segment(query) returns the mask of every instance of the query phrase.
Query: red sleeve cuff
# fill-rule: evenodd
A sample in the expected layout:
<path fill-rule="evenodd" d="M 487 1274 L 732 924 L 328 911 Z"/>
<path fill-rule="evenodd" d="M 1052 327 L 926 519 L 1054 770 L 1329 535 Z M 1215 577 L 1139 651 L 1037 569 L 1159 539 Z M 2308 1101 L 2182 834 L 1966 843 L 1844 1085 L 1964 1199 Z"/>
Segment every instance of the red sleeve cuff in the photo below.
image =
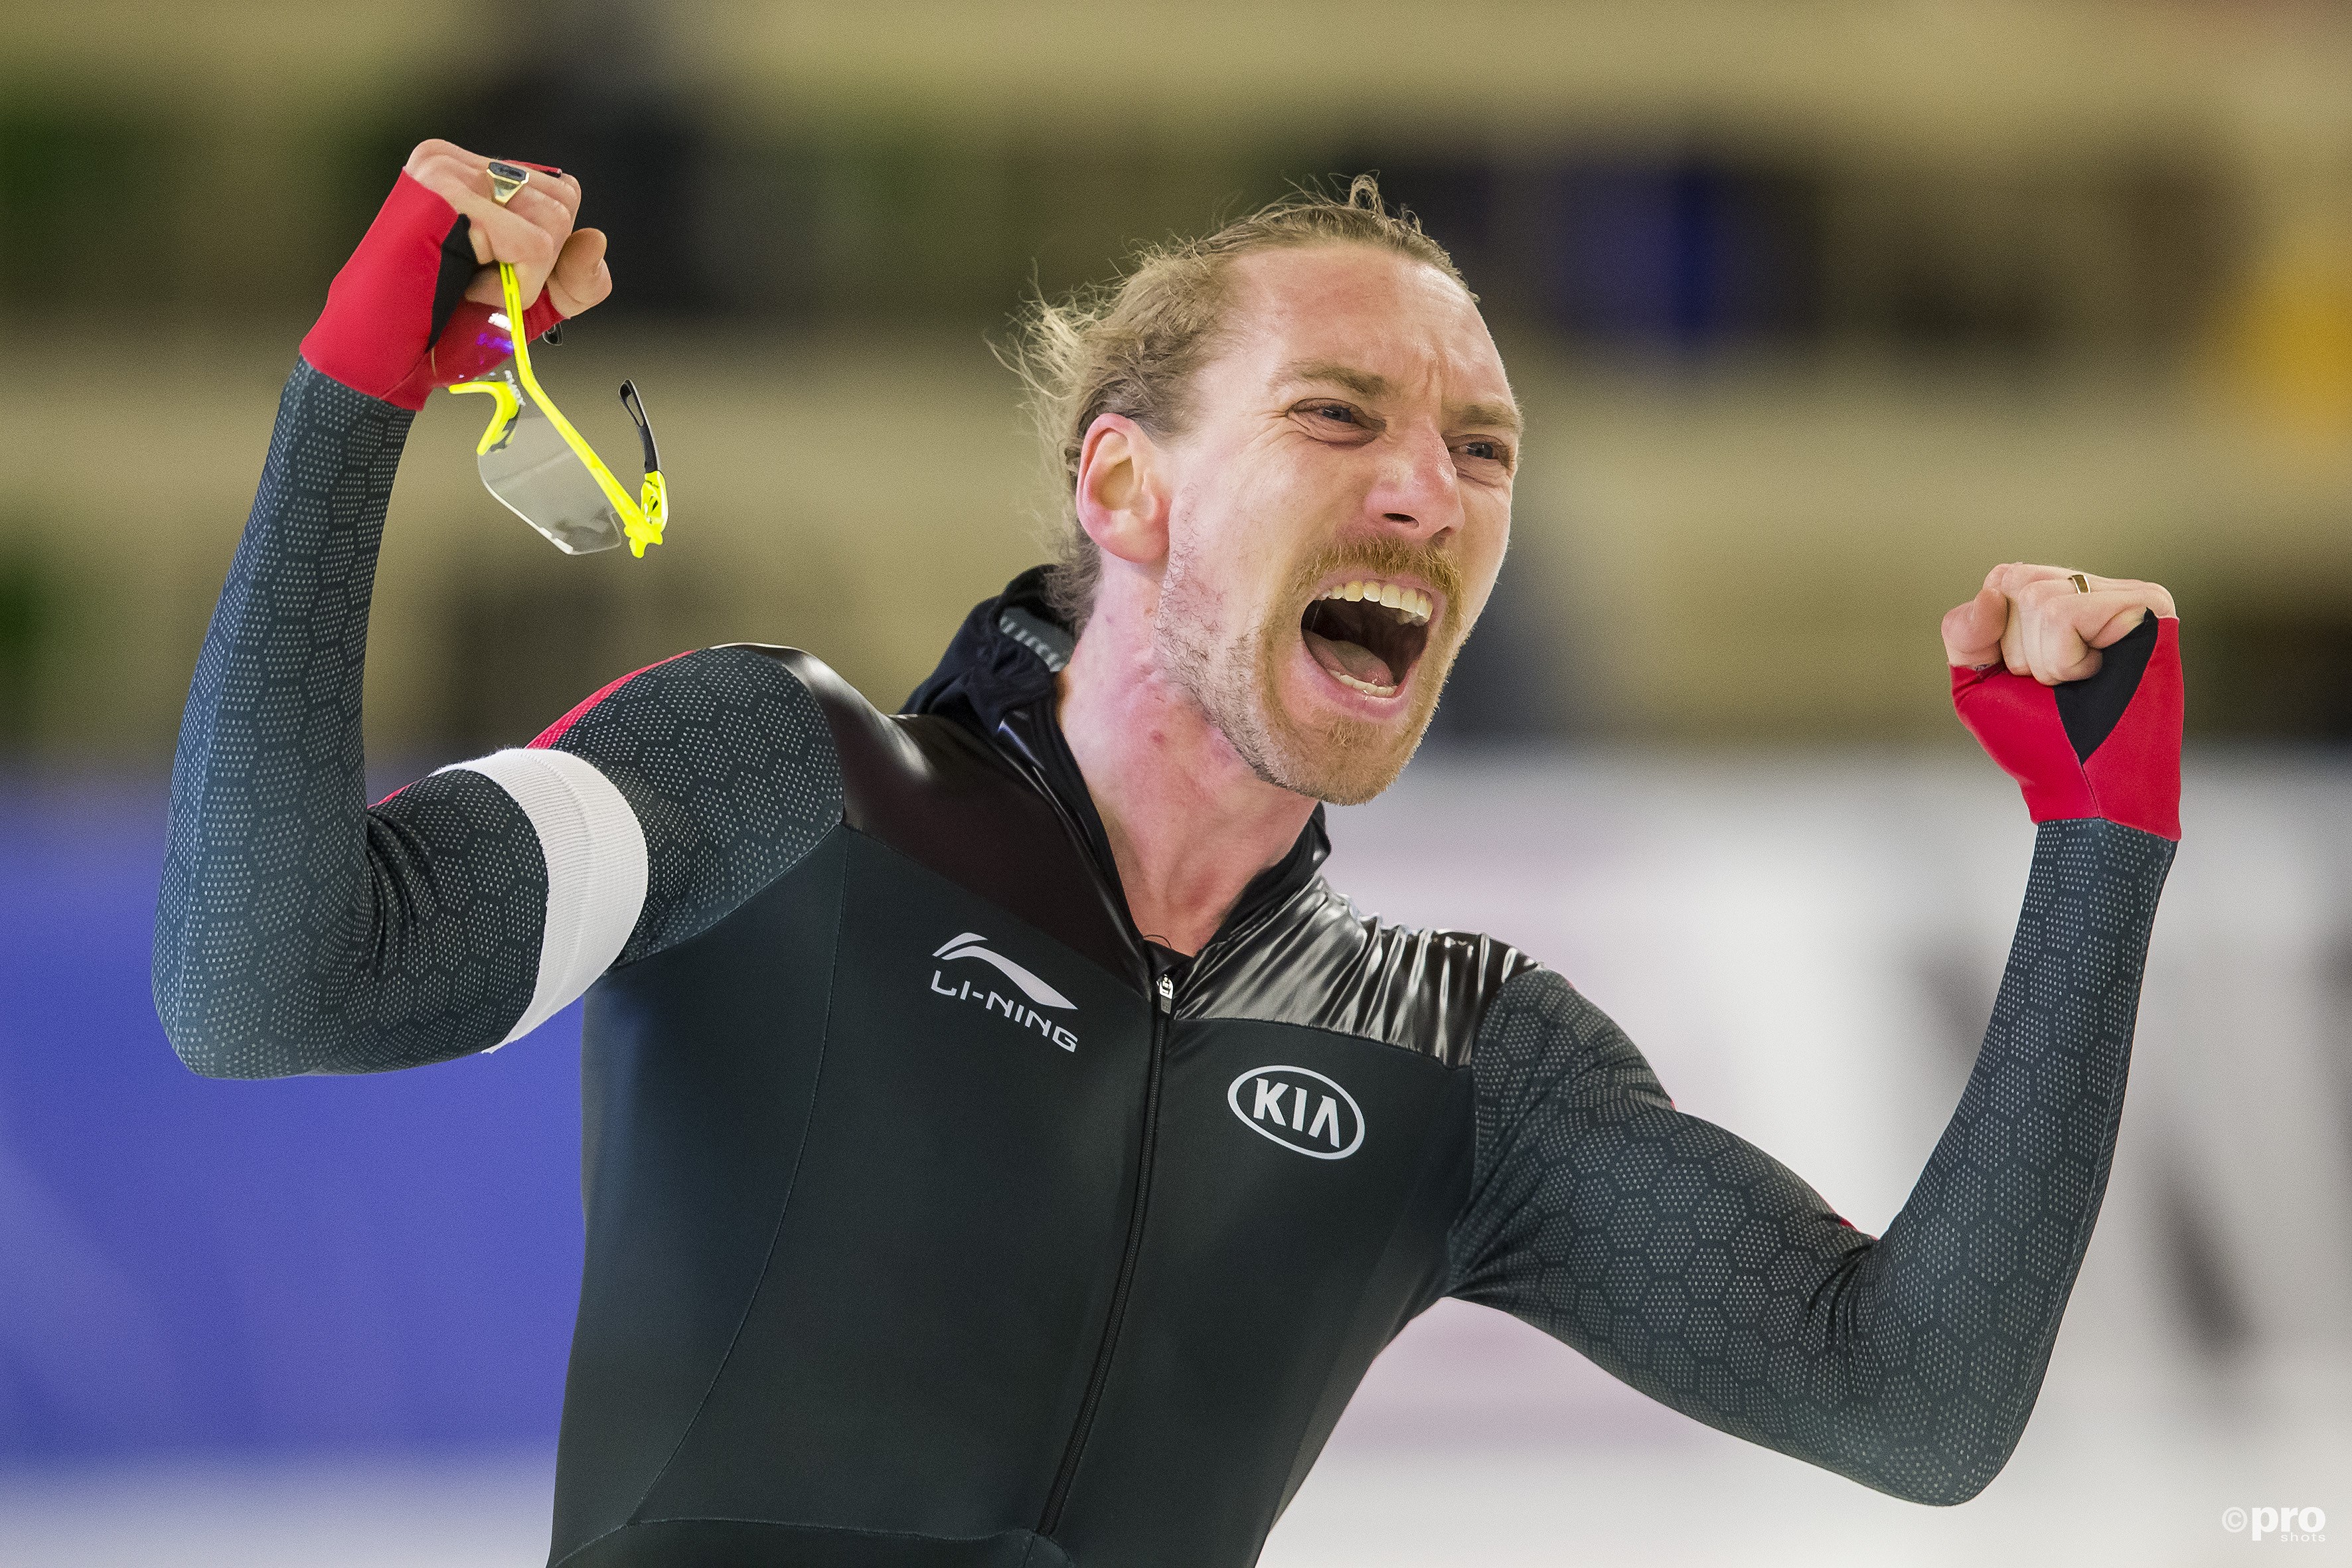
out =
<path fill-rule="evenodd" d="M 490 324 L 491 308 L 458 299 L 436 339 L 436 316 L 449 296 L 460 293 L 476 270 L 467 221 L 444 199 L 403 171 L 358 247 L 331 284 L 326 306 L 300 347 L 311 367 L 354 390 L 414 411 L 422 407 L 433 388 L 476 378 L 490 371 L 513 352 L 506 331 Z M 526 342 L 562 319 L 546 289 L 525 312 Z"/>
<path fill-rule="evenodd" d="M 1984 671 L 1952 670 L 1953 700 L 1960 719 L 2004 771 L 2017 780 L 2034 822 L 2096 816 L 2177 841 L 2181 837 L 2179 812 L 2183 696 L 2176 617 L 2164 617 L 2136 631 L 2106 651 L 2100 673 L 2055 689 L 1995 666 Z"/>

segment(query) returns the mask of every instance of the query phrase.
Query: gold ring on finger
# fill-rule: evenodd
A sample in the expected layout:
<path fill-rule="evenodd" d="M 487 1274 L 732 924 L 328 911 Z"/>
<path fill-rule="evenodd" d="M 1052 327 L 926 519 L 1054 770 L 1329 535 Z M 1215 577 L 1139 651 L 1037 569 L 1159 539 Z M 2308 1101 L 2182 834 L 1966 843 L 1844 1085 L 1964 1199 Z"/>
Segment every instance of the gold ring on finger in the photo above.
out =
<path fill-rule="evenodd" d="M 520 166 L 494 160 L 488 163 L 488 173 L 491 183 L 493 201 L 502 206 L 506 205 L 517 192 L 529 183 L 532 171 Z"/>
<path fill-rule="evenodd" d="M 2088 595 L 2091 591 L 2084 574 L 2077 572 L 2070 574 L 2069 579 L 2078 594 Z"/>

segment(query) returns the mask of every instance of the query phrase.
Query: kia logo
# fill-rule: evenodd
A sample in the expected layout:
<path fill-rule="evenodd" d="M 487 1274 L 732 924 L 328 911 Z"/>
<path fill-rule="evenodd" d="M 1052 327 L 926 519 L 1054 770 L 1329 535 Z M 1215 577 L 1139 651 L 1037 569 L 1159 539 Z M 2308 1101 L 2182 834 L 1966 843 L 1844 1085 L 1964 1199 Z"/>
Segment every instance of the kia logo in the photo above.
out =
<path fill-rule="evenodd" d="M 1366 1126 L 1359 1105 L 1344 1088 L 1319 1072 L 1294 1066 L 1268 1066 L 1244 1072 L 1232 1082 L 1227 1094 L 1230 1110 L 1246 1127 L 1289 1150 L 1320 1159 L 1340 1159 L 1353 1153 L 1363 1142 Z"/>

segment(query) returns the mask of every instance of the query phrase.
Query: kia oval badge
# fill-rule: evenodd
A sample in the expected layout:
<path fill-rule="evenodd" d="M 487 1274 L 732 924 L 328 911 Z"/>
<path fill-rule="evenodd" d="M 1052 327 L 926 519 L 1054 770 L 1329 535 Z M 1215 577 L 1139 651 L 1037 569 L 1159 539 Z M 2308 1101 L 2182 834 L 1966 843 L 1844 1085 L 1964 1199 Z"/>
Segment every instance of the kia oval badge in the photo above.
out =
<path fill-rule="evenodd" d="M 1293 1152 L 1325 1160 L 1345 1159 L 1362 1144 L 1366 1129 L 1360 1108 L 1346 1089 L 1318 1071 L 1293 1066 L 1268 1066 L 1247 1070 L 1233 1080 L 1226 1098 L 1234 1116 L 1251 1130 Z"/>

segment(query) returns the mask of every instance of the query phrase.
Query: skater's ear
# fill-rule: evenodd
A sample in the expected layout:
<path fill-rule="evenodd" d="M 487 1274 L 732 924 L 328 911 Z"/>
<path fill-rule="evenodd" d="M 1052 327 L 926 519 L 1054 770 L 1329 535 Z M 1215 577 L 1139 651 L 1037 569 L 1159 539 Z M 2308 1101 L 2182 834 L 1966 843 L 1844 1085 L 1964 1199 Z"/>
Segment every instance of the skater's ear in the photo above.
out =
<path fill-rule="evenodd" d="M 1097 416 L 1087 432 L 1080 453 L 1075 496 L 1076 517 L 1090 539 L 1108 554 L 1135 565 L 1156 566 L 1167 555 L 1170 501 L 1163 456 L 1147 429 L 1125 416 L 1108 412 Z"/>

